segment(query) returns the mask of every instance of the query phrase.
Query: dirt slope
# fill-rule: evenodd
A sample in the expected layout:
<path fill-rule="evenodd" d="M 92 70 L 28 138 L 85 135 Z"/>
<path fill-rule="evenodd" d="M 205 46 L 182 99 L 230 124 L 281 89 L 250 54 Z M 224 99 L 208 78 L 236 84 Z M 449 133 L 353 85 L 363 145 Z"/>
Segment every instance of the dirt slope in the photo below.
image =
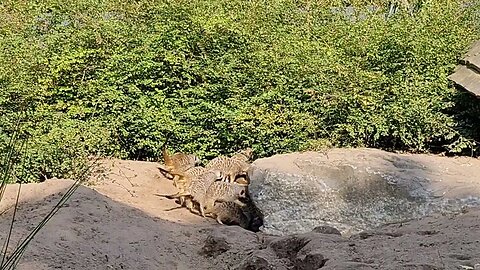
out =
<path fill-rule="evenodd" d="M 175 202 L 153 195 L 157 193 L 166 194 L 175 192 L 171 182 L 159 175 L 155 163 L 113 160 L 108 162 L 110 169 L 103 177 L 99 176 L 90 185 L 82 186 L 66 205 L 37 236 L 28 248 L 21 262 L 19 269 L 250 269 L 318 269 L 322 264 L 324 269 L 463 269 L 471 269 L 480 262 L 480 211 L 475 209 L 461 215 L 433 217 L 401 224 L 391 225 L 376 231 L 347 238 L 330 234 L 310 233 L 294 237 L 271 237 L 262 233 L 253 233 L 234 226 L 221 226 L 213 220 L 193 215 L 185 209 L 167 210 L 178 206 Z M 15 244 L 44 217 L 72 182 L 57 179 L 38 184 L 22 185 L 20 206 L 11 243 Z M 19 185 L 10 185 L 0 206 L 0 239 L 3 243 L 12 213 L 10 207 Z M 305 258 L 314 258 L 319 251 L 324 261 L 310 262 Z M 291 242 L 299 239 L 307 239 L 297 250 Z M 282 252 L 282 246 L 288 247 L 289 252 Z M 286 241 L 279 245 L 277 241 Z"/>

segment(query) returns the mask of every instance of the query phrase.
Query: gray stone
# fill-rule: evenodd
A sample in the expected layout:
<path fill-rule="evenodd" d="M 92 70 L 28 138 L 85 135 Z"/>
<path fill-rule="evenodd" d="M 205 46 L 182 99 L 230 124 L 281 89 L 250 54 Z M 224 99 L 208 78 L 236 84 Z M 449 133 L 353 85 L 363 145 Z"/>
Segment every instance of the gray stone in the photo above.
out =
<path fill-rule="evenodd" d="M 235 268 L 237 270 L 267 270 L 274 269 L 269 263 L 266 259 L 260 256 L 254 254 L 245 258 L 240 265 Z"/>
<path fill-rule="evenodd" d="M 480 165 L 480 160 L 474 164 L 468 159 L 458 159 L 429 155 L 416 155 L 396 154 L 374 149 L 332 149 L 326 154 L 311 152 L 287 154 L 256 160 L 253 164 L 249 192 L 256 205 L 264 215 L 264 223 L 261 231 L 278 235 L 307 232 L 320 225 L 326 225 L 336 228 L 347 236 L 357 232 L 376 227 L 383 224 L 416 218 L 435 212 L 448 212 L 457 211 L 465 205 L 470 206 L 480 205 L 480 181 L 472 168 Z"/>
<path fill-rule="evenodd" d="M 299 270 L 316 270 L 322 268 L 327 260 L 321 253 L 317 251 L 314 251 L 298 258 L 296 263 L 295 268 Z"/>

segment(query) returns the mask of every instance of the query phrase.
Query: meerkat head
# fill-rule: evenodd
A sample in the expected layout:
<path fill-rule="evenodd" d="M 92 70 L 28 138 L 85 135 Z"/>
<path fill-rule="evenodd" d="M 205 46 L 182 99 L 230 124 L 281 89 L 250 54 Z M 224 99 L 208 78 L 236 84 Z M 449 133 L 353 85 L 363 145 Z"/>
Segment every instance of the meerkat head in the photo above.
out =
<path fill-rule="evenodd" d="M 231 183 L 234 185 L 236 192 L 234 193 L 237 193 L 239 198 L 245 198 L 246 196 L 246 185 L 242 185 L 235 182 L 236 183 Z"/>
<path fill-rule="evenodd" d="M 253 155 L 253 149 L 251 148 L 247 148 L 242 150 L 241 150 L 237 152 L 236 153 L 237 156 L 240 155 L 245 157 L 245 161 L 248 161 L 252 159 Z"/>
<path fill-rule="evenodd" d="M 192 161 L 193 159 L 194 165 L 197 165 L 201 163 L 201 161 L 199 157 L 193 154 L 190 154 L 189 156 Z"/>
<path fill-rule="evenodd" d="M 243 176 L 241 176 L 235 179 L 235 183 L 236 183 L 242 186 L 248 186 L 249 184 L 249 179 L 248 181 L 247 177 Z"/>
<path fill-rule="evenodd" d="M 224 173 L 220 170 L 216 169 L 210 171 L 215 175 L 215 180 L 220 180 L 224 177 Z"/>
<path fill-rule="evenodd" d="M 250 160 L 253 156 L 253 149 L 249 147 L 245 149 L 240 152 L 243 155 Z"/>

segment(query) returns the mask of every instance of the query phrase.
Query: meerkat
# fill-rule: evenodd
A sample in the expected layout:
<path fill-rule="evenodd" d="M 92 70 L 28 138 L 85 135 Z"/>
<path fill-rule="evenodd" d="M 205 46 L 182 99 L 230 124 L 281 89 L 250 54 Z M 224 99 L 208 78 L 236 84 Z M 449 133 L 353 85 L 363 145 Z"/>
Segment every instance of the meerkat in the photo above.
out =
<path fill-rule="evenodd" d="M 183 185 L 187 188 L 190 183 L 190 182 L 194 177 L 199 176 L 208 172 L 209 171 L 205 168 L 201 166 L 197 166 L 190 168 L 183 172 L 178 172 L 179 180 L 176 182 Z"/>
<path fill-rule="evenodd" d="M 183 196 L 188 196 L 199 205 L 199 209 L 201 216 L 205 217 L 204 207 L 206 198 L 206 194 L 208 189 L 212 183 L 217 182 L 217 180 L 222 178 L 221 172 L 217 170 L 208 170 L 207 172 L 198 176 L 192 178 L 188 187 L 186 191 L 177 193 L 172 195 L 158 195 L 160 196 L 170 198 L 179 198 Z"/>
<path fill-rule="evenodd" d="M 211 212 L 207 214 L 209 216 L 215 219 L 219 224 L 238 225 L 243 228 L 247 229 L 250 222 L 248 218 L 244 213 L 239 205 L 233 202 L 216 202 Z"/>
<path fill-rule="evenodd" d="M 203 167 L 199 166 L 197 166 L 184 171 L 186 172 L 179 173 L 177 174 L 179 177 L 176 183 L 176 186 L 179 191 L 179 193 L 186 193 L 191 182 L 194 178 L 202 175 L 208 172 L 208 170 Z M 193 204 L 191 201 L 189 196 L 181 196 L 180 198 L 179 196 L 180 204 L 180 205 L 184 206 L 184 205 L 190 210 L 192 210 Z M 187 204 L 184 203 L 187 202 Z"/>
<path fill-rule="evenodd" d="M 247 148 L 242 150 L 241 150 L 237 152 L 237 153 L 232 156 L 233 159 L 242 160 L 240 161 L 248 162 L 252 159 L 253 155 L 253 149 L 251 148 Z"/>
<path fill-rule="evenodd" d="M 215 202 L 233 202 L 242 207 L 246 205 L 238 199 L 241 198 L 245 198 L 246 194 L 246 185 L 241 185 L 237 183 L 230 183 L 218 181 L 214 181 L 209 187 L 206 192 L 205 199 L 202 203 L 204 212 L 207 213 L 211 212 L 214 207 Z"/>
<path fill-rule="evenodd" d="M 176 153 L 172 155 L 169 155 L 166 146 L 166 141 L 162 148 L 162 153 L 164 160 L 165 168 L 159 167 L 160 170 L 171 175 L 173 178 L 173 184 L 176 188 L 180 176 L 179 174 L 183 173 L 199 164 L 200 160 L 195 154 Z"/>
<path fill-rule="evenodd" d="M 211 169 L 215 169 L 221 171 L 223 175 L 222 181 L 233 183 L 238 175 L 247 175 L 249 170 L 252 166 L 250 164 L 240 159 L 223 156 L 219 156 L 211 160 L 204 168 Z"/>
<path fill-rule="evenodd" d="M 251 198 L 247 188 L 247 193 L 245 198 L 241 200 L 247 205 L 244 207 L 242 207 L 243 214 L 247 217 L 249 223 L 248 228 L 250 230 L 255 231 L 253 232 L 258 232 L 260 227 L 263 225 L 263 219 L 264 217 L 260 210 L 255 204 Z"/>
<path fill-rule="evenodd" d="M 247 173 L 244 175 L 237 176 L 234 182 L 235 183 L 237 183 L 244 186 L 248 186 L 250 183 L 250 179 L 248 175 L 248 173 Z"/>

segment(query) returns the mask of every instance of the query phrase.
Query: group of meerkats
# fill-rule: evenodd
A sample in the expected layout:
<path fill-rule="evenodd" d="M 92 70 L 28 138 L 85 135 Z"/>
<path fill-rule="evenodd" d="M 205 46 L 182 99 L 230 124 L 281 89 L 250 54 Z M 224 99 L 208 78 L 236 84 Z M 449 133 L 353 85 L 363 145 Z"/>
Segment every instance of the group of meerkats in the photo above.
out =
<path fill-rule="evenodd" d="M 248 191 L 248 186 L 250 182 L 249 172 L 251 168 L 251 160 L 253 155 L 253 151 L 250 147 L 240 151 L 230 157 L 226 156 L 219 156 L 209 161 L 204 167 L 199 165 L 201 160 L 194 154 L 180 153 L 180 152 L 170 155 L 164 146 L 162 151 L 164 160 L 164 165 L 159 167 L 160 171 L 164 176 L 173 181 L 173 185 L 178 189 L 178 193 L 171 195 L 158 195 L 171 199 L 177 199 L 181 206 L 184 206 L 193 213 L 206 217 L 210 217 L 216 219 L 219 224 L 238 225 L 249 230 L 257 230 L 263 224 L 261 212 L 255 206 L 251 200 Z"/>

